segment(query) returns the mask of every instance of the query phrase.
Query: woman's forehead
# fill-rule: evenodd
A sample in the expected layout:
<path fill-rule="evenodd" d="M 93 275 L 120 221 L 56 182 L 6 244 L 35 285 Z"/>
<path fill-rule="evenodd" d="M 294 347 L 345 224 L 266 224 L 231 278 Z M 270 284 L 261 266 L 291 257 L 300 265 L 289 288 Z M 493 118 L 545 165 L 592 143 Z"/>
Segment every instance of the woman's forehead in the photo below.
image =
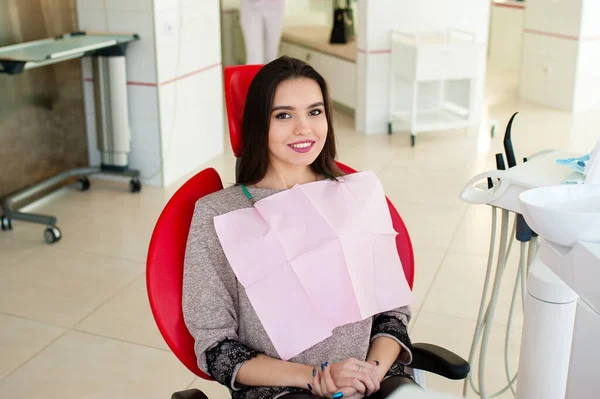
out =
<path fill-rule="evenodd" d="M 285 80 L 278 85 L 275 92 L 274 101 L 274 105 L 308 105 L 323 101 L 323 96 L 320 87 L 317 82 L 312 79 L 306 78 L 297 78 L 295 79 Z M 287 104 L 280 104 L 284 102 Z"/>

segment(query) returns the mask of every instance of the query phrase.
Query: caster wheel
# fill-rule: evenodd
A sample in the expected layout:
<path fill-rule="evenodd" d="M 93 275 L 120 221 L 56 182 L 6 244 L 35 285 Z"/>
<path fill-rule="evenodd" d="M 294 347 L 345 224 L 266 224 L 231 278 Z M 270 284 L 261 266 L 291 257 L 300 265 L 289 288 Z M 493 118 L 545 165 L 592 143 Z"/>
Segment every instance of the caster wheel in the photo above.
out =
<path fill-rule="evenodd" d="M 414 147 L 415 145 L 416 140 L 416 136 L 411 134 L 411 147 Z"/>
<path fill-rule="evenodd" d="M 77 189 L 80 191 L 85 191 L 89 190 L 90 186 L 90 182 L 88 178 L 84 176 L 85 177 L 82 177 L 78 178 L 77 185 Z"/>
<path fill-rule="evenodd" d="M 393 127 L 391 122 L 389 122 L 388 125 L 388 134 L 391 135 L 392 133 L 392 129 Z"/>
<path fill-rule="evenodd" d="M 141 182 L 137 179 L 132 179 L 130 182 L 130 190 L 132 193 L 136 193 L 141 191 Z"/>
<path fill-rule="evenodd" d="M 3 215 L 0 218 L 0 222 L 1 230 L 3 231 L 7 231 L 12 230 L 12 226 L 11 219 Z"/>
<path fill-rule="evenodd" d="M 60 240 L 61 236 L 61 232 L 59 228 L 55 226 L 48 226 L 44 232 L 44 239 L 47 244 L 51 244 L 56 242 Z"/>

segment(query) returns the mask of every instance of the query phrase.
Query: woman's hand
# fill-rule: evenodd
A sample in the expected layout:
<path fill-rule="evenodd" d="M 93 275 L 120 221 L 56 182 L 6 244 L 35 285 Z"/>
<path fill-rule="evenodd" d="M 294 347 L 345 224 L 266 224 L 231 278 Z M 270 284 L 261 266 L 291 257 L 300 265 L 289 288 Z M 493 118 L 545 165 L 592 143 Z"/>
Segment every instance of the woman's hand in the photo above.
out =
<path fill-rule="evenodd" d="M 342 398 L 353 399 L 359 399 L 365 396 L 371 395 L 379 390 L 380 386 L 380 380 L 376 362 L 362 362 L 355 359 L 348 359 L 341 362 L 335 363 L 330 366 L 322 367 L 313 378 L 313 382 L 311 391 L 318 396 L 336 399 Z"/>
<path fill-rule="evenodd" d="M 359 392 L 368 397 L 379 390 L 381 380 L 379 376 L 378 368 L 375 362 L 366 362 L 353 359 L 348 359 L 331 365 L 331 375 L 335 384 L 340 387 L 353 387 Z"/>
<path fill-rule="evenodd" d="M 312 383 L 309 387 L 312 393 L 317 396 L 330 399 L 339 399 L 343 398 L 348 399 L 360 399 L 364 397 L 364 394 L 352 387 L 342 387 L 341 389 L 333 381 L 330 370 L 331 367 L 325 364 L 321 366 L 321 369 L 315 369 Z M 364 392 L 365 388 L 363 384 L 362 391 Z"/>

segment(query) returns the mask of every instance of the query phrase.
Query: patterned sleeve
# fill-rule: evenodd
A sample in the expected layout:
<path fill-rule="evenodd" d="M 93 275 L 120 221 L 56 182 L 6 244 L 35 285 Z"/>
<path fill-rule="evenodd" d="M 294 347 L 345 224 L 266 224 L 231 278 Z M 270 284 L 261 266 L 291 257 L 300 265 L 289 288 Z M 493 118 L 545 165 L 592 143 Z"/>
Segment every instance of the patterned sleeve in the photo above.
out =
<path fill-rule="evenodd" d="M 240 386 L 235 384 L 236 376 L 243 363 L 259 355 L 259 352 L 235 340 L 229 339 L 225 339 L 210 349 L 206 351 L 206 361 L 209 374 L 218 382 L 234 390 L 240 389 Z"/>
<path fill-rule="evenodd" d="M 377 338 L 383 336 L 393 339 L 401 345 L 402 349 L 396 362 L 406 366 L 412 362 L 411 341 L 407 331 L 407 327 L 411 317 L 411 312 L 409 307 L 405 306 L 392 311 L 379 314 L 375 316 L 372 329 L 371 338 L 371 342 Z"/>

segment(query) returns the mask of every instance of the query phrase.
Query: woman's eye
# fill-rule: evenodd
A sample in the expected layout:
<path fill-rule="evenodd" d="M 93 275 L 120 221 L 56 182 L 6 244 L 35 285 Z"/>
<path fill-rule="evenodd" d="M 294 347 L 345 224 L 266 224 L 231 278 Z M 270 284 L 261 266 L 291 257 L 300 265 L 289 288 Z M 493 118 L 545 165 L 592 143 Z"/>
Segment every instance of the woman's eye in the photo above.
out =
<path fill-rule="evenodd" d="M 323 112 L 319 109 L 317 109 L 310 111 L 309 115 L 315 116 L 319 115 Z"/>
<path fill-rule="evenodd" d="M 292 117 L 287 113 L 279 113 L 281 114 L 277 114 L 276 117 L 278 119 L 288 119 Z"/>

